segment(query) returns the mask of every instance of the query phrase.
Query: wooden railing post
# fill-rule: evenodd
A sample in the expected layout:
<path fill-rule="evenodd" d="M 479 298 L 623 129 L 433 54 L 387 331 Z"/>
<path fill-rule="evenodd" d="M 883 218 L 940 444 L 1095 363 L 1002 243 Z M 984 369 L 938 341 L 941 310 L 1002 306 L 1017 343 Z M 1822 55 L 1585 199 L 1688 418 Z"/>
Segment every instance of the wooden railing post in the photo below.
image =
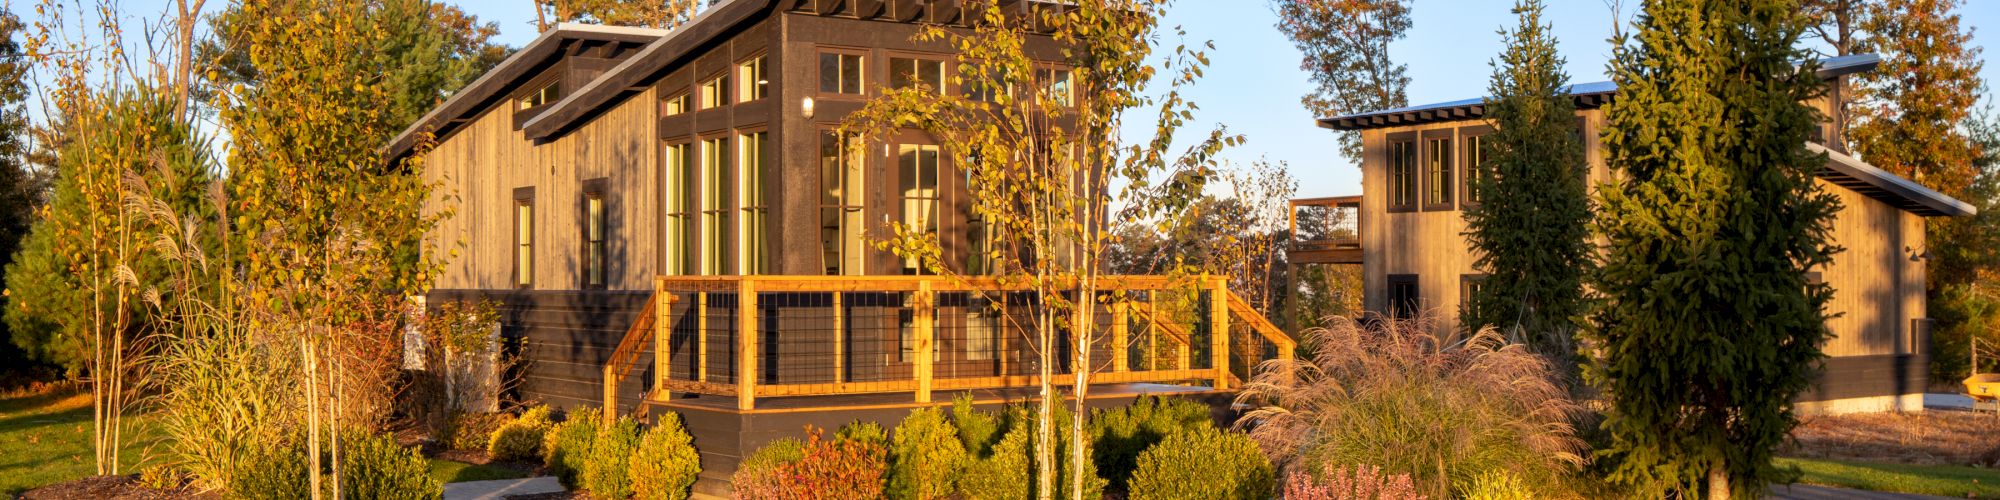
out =
<path fill-rule="evenodd" d="M 697 356 L 696 380 L 702 382 L 708 382 L 709 353 L 708 304 L 708 292 L 697 292 L 695 310 L 696 318 Z"/>
<path fill-rule="evenodd" d="M 933 366 L 934 318 L 935 296 L 929 280 L 919 281 L 919 289 L 916 294 L 913 315 L 913 321 L 916 332 L 915 353 L 916 361 L 914 369 L 917 381 L 916 403 L 930 403 L 932 399 Z"/>
<path fill-rule="evenodd" d="M 603 379 L 602 408 L 601 417 L 606 425 L 614 423 L 618 415 L 617 406 L 617 383 L 615 369 L 613 365 L 607 363 L 603 369 Z"/>
<path fill-rule="evenodd" d="M 753 278 L 746 276 L 739 283 L 736 319 L 739 332 L 738 360 L 736 378 L 738 389 L 737 394 L 739 411 L 754 409 L 755 389 L 757 380 L 757 368 L 756 364 L 759 329 L 758 300 L 756 283 Z"/>
<path fill-rule="evenodd" d="M 1227 300 L 1227 281 L 1222 278 L 1216 278 L 1212 283 L 1209 297 L 1210 329 L 1212 349 L 1212 367 L 1215 371 L 1213 388 L 1226 390 L 1229 386 L 1229 312 Z"/>
<path fill-rule="evenodd" d="M 670 377 L 672 350 L 671 344 L 672 306 L 677 298 L 665 290 L 665 279 L 656 277 L 654 284 L 654 307 L 655 311 L 654 338 L 654 397 L 663 401 L 671 399 L 671 393 L 665 388 Z"/>
<path fill-rule="evenodd" d="M 845 348 L 846 335 L 844 301 L 844 293 L 835 290 L 832 294 L 833 322 L 833 375 L 832 380 L 836 383 L 845 382 L 846 353 Z"/>
<path fill-rule="evenodd" d="M 1127 372 L 1129 360 L 1129 334 L 1128 303 L 1123 300 L 1114 299 L 1110 306 L 1112 314 L 1112 372 Z"/>

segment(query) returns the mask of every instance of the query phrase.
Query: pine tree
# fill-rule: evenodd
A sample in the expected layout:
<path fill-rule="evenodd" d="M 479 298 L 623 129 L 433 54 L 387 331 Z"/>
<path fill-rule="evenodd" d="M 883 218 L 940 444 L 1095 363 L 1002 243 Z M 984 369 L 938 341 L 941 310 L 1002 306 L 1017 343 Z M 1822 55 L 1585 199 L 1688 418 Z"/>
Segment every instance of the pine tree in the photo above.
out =
<path fill-rule="evenodd" d="M 1619 181 L 1599 188 L 1600 213 L 1594 227 L 1607 246 L 1588 283 L 1604 299 L 1585 331 L 1595 358 L 1584 374 L 1612 400 L 1604 425 L 1611 439 L 1604 454 L 1612 460 L 1612 480 L 1661 493 L 1675 489 L 1684 497 L 1706 491 L 1711 498 L 1759 494 L 1778 471 L 1771 464 L 1772 452 L 1796 423 L 1792 399 L 1812 384 L 1828 333 L 1826 306 L 1833 290 L 1807 281 L 1806 270 L 1826 265 L 1837 250 L 1827 239 L 1839 200 L 1816 185 L 1814 173 L 1826 160 L 1804 146 L 1821 116 L 1804 102 L 1824 94 L 1815 63 L 1798 43 L 1805 26 L 1796 0 L 1729 2 L 1650 0 L 1634 22 L 1635 33 L 1617 35 L 1611 71 L 1620 90 L 1606 111 L 1605 155 Z"/>
<path fill-rule="evenodd" d="M 1540 0 L 1522 0 L 1514 7 L 1520 23 L 1511 33 L 1502 32 L 1508 46 L 1495 64 L 1485 113 L 1496 129 L 1484 139 L 1485 168 L 1471 177 L 1471 193 L 1477 193 L 1478 203 L 1465 208 L 1466 237 L 1479 256 L 1477 267 L 1489 273 L 1477 297 L 1471 297 L 1463 323 L 1468 329 L 1492 325 L 1531 342 L 1537 351 L 1553 359 L 1567 360 L 1574 355 L 1575 320 L 1583 314 L 1582 281 L 1591 248 L 1589 241 L 1590 204 L 1586 187 L 1587 163 L 1574 131 L 1574 103 L 1567 93 L 1568 76 L 1561 68 L 1564 62 L 1542 17 L 1544 6 Z"/>

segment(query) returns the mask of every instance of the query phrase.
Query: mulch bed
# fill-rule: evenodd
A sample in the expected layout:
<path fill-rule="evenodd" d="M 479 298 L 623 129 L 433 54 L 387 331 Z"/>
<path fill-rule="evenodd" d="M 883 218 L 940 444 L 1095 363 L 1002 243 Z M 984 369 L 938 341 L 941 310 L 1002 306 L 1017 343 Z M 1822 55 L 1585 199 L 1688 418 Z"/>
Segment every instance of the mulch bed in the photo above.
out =
<path fill-rule="evenodd" d="M 141 484 L 135 475 L 98 476 L 45 486 L 24 492 L 19 498 L 26 500 L 109 499 L 122 500 L 212 499 L 220 497 L 213 493 L 199 493 L 183 490 L 165 490 L 150 488 Z"/>
<path fill-rule="evenodd" d="M 1797 457 L 1922 465 L 1973 465 L 1995 467 L 2000 460 L 2000 418 L 1991 413 L 1977 413 L 1966 411 L 1933 410 L 1907 413 L 1877 413 L 1806 417 L 1792 433 L 1792 440 L 1781 450 L 1781 454 Z"/>

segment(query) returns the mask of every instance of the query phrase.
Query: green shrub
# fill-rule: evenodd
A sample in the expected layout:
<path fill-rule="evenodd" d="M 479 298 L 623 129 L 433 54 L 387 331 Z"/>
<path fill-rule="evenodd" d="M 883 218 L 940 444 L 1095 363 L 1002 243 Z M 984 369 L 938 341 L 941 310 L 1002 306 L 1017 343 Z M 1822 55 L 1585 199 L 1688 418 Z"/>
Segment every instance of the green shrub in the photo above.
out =
<path fill-rule="evenodd" d="M 692 444 L 692 438 L 685 430 L 678 415 L 668 413 L 662 415 L 654 427 L 646 431 L 640 439 L 637 449 L 630 459 L 632 487 L 637 500 L 680 500 L 688 498 L 700 470 L 699 455 Z"/>
<path fill-rule="evenodd" d="M 572 489 L 580 488 L 580 476 L 601 426 L 601 413 L 595 408 L 582 408 L 568 413 L 567 418 L 553 427 L 546 435 L 543 445 L 544 463 L 551 474 L 556 476 L 565 487 Z"/>
<path fill-rule="evenodd" d="M 740 464 L 731 478 L 732 488 L 739 499 L 782 498 L 785 480 L 780 474 L 782 470 L 804 458 L 805 442 L 791 438 L 781 438 L 770 442 L 753 453 Z"/>
<path fill-rule="evenodd" d="M 1537 497 L 1530 487 L 1517 477 L 1505 471 L 1495 470 L 1479 474 L 1474 480 L 1471 487 L 1464 494 L 1465 500 L 1531 500 Z"/>
<path fill-rule="evenodd" d="M 1008 412 L 1005 435 L 992 449 L 992 455 L 969 464 L 960 480 L 960 492 L 971 499 L 1003 499 L 1022 498 L 1035 491 L 1035 420 L 1029 407 L 1012 407 Z M 1055 453 L 1057 479 L 1052 491 L 1057 498 L 1072 498 L 1071 491 L 1072 474 L 1078 471 L 1070 459 L 1072 437 L 1069 428 L 1072 414 L 1063 406 L 1057 406 L 1054 413 L 1056 446 Z M 1085 475 L 1083 499 L 1100 498 L 1107 483 L 1097 475 L 1091 451 L 1086 445 L 1081 473 Z"/>
<path fill-rule="evenodd" d="M 515 419 L 495 430 L 487 448 L 493 459 L 515 461 L 535 459 L 542 456 L 542 446 L 547 434 L 554 426 L 550 419 L 550 410 L 546 405 L 531 408 Z"/>
<path fill-rule="evenodd" d="M 391 500 L 429 500 L 441 496 L 442 485 L 429 476 L 429 464 L 416 450 L 399 446 L 391 434 L 374 435 L 354 434 L 344 438 L 345 444 L 341 451 L 342 470 L 341 493 L 345 498 L 360 500 L 380 499 Z"/>
<path fill-rule="evenodd" d="M 287 440 L 282 445 L 250 450 L 250 457 L 234 465 L 230 474 L 232 481 L 227 486 L 227 497 L 242 500 L 292 500 L 309 498 L 311 490 L 307 475 L 309 468 L 306 448 L 301 439 Z"/>
<path fill-rule="evenodd" d="M 446 444 L 450 449 L 471 450 L 487 450 L 490 444 L 490 440 L 496 430 L 512 421 L 515 417 L 506 413 L 457 413 L 451 417 L 447 426 L 449 439 Z"/>
<path fill-rule="evenodd" d="M 630 473 L 629 461 L 638 447 L 639 431 L 637 422 L 628 417 L 620 417 L 614 424 L 602 427 L 593 442 L 581 472 L 582 489 L 599 498 L 623 499 L 633 495 Z"/>
<path fill-rule="evenodd" d="M 1111 490 L 1125 491 L 1127 479 L 1133 474 L 1139 455 L 1169 435 L 1180 431 L 1214 429 L 1207 405 L 1181 399 L 1168 399 L 1155 396 L 1141 396 L 1126 407 L 1099 411 L 1092 416 L 1089 425 L 1098 472 L 1108 480 Z"/>
<path fill-rule="evenodd" d="M 1216 430 L 1211 427 L 1172 433 L 1139 456 L 1130 483 L 1130 500 L 1200 500 L 1215 499 L 1260 500 L 1270 498 L 1275 492 L 1275 474 L 1271 464 L 1254 442 L 1244 435 Z"/>
<path fill-rule="evenodd" d="M 869 442 L 886 448 L 889 444 L 888 433 L 881 425 L 871 422 L 855 421 L 841 427 L 836 431 L 836 439 Z"/>
<path fill-rule="evenodd" d="M 957 429 L 963 448 L 970 457 L 979 458 L 988 455 L 997 440 L 1002 437 L 999 418 L 991 413 L 977 410 L 974 406 L 970 394 L 961 393 L 954 401 L 952 419 Z"/>
<path fill-rule="evenodd" d="M 891 450 L 892 466 L 889 472 L 889 494 L 890 498 L 931 499 L 947 497 L 955 491 L 954 486 L 964 466 L 966 454 L 955 428 L 946 419 L 942 411 L 936 408 L 923 408 L 914 411 L 897 426 L 893 437 Z"/>

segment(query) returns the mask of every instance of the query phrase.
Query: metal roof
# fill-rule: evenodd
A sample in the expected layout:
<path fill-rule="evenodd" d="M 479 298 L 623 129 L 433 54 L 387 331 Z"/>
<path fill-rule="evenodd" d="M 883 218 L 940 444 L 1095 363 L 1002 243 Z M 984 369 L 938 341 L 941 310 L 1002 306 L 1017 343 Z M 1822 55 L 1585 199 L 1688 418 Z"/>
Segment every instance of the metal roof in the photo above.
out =
<path fill-rule="evenodd" d="M 1826 148 L 1820 144 L 1808 142 L 1807 147 L 1816 153 L 1826 153 L 1829 162 L 1816 174 L 1822 179 L 1903 210 L 1925 217 L 1954 216 L 1970 216 L 1976 214 L 1976 207 L 1875 167 L 1851 156 Z"/>
<path fill-rule="evenodd" d="M 1320 127 L 1337 130 L 1358 130 L 1480 118 L 1483 117 L 1483 107 L 1487 97 L 1413 106 L 1320 119 L 1316 122 Z M 1820 60 L 1819 77 L 1828 78 L 1873 70 L 1882 61 L 1877 54 L 1856 54 Z M 1609 103 L 1615 94 L 1616 86 L 1612 81 L 1571 84 L 1566 92 L 1572 97 L 1578 109 L 1593 109 Z"/>

